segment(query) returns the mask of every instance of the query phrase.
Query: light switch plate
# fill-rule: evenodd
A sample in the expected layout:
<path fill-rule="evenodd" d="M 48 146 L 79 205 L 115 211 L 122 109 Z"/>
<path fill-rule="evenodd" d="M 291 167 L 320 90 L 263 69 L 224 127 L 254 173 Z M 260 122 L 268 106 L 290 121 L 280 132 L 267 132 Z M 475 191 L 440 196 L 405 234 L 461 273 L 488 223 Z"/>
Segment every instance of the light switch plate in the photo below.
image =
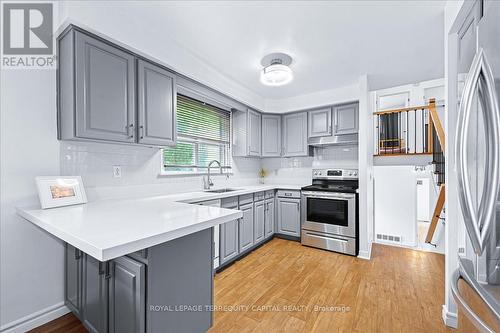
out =
<path fill-rule="evenodd" d="M 121 178 L 122 174 L 121 166 L 113 166 L 113 177 L 116 178 Z"/>

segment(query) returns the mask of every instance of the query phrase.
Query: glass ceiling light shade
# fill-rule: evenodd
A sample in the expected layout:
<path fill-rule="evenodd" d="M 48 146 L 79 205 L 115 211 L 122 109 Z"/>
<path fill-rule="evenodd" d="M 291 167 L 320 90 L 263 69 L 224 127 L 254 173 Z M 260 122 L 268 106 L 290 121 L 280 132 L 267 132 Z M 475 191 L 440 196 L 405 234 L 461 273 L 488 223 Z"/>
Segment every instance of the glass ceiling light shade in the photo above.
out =
<path fill-rule="evenodd" d="M 293 74 L 292 70 L 288 66 L 281 64 L 272 64 L 262 69 L 261 74 L 260 80 L 264 85 L 275 86 L 279 86 L 284 85 L 290 83 L 293 79 Z"/>
<path fill-rule="evenodd" d="M 280 86 L 285 85 L 289 83 L 293 80 L 293 73 L 290 67 L 288 66 L 291 62 L 291 57 L 285 54 L 279 53 L 275 53 L 267 56 L 262 59 L 261 64 L 264 66 L 260 74 L 260 80 L 262 84 L 270 86 Z"/>

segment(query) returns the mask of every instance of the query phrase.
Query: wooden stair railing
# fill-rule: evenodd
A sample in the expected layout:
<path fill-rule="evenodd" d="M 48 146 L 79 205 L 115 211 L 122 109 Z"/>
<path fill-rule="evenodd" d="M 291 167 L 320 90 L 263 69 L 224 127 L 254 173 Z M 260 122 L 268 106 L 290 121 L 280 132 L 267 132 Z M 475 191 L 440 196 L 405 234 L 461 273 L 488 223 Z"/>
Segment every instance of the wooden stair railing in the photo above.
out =
<path fill-rule="evenodd" d="M 428 106 L 431 125 L 432 123 L 431 129 L 429 133 L 430 138 L 432 135 L 432 130 L 435 130 L 437 134 L 441 148 L 443 153 L 445 152 L 445 133 L 437 112 L 435 99 L 430 99 L 429 105 Z"/>
<path fill-rule="evenodd" d="M 429 103 L 429 108 L 430 122 L 432 125 L 430 128 L 429 134 L 431 137 L 431 144 L 433 144 L 434 136 L 432 132 L 435 131 L 440 146 L 433 150 L 433 163 L 440 163 L 444 164 L 445 140 L 445 133 L 437 112 L 436 107 L 435 99 L 431 99 Z M 440 173 L 438 176 L 439 193 L 425 241 L 427 243 L 432 244 L 432 240 L 436 231 L 438 222 L 439 222 L 441 213 L 444 207 L 445 201 L 444 167 L 444 165 L 439 165 L 435 164 L 435 173 Z"/>
<path fill-rule="evenodd" d="M 425 241 L 427 243 L 431 243 L 439 221 L 441 212 L 443 210 L 445 202 L 445 185 L 441 183 L 438 198 L 434 210 L 429 228 L 427 234 Z"/>
<path fill-rule="evenodd" d="M 436 132 L 442 150 L 444 153 L 445 141 L 445 136 L 443 127 L 439 118 L 435 99 L 430 99 L 429 104 L 419 106 L 373 112 L 376 121 L 378 148 L 375 156 L 385 156 L 420 155 L 433 154 L 433 133 Z M 417 140 L 417 128 L 420 133 L 428 133 Z M 409 131 L 414 129 L 413 136 L 409 137 Z M 410 143 L 414 143 L 413 148 L 409 147 Z M 411 121 L 409 113 L 413 114 L 412 115 Z"/>

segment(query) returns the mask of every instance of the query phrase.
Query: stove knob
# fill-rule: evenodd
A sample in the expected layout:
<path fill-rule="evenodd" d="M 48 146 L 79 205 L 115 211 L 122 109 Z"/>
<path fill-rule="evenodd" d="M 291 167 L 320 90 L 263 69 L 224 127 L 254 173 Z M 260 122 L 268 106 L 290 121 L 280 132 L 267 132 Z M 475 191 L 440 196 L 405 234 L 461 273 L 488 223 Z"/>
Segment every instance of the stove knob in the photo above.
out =
<path fill-rule="evenodd" d="M 314 176 L 317 176 L 318 173 L 316 172 L 314 172 Z"/>
<path fill-rule="evenodd" d="M 353 176 L 357 176 L 357 174 L 359 173 L 355 172 L 354 171 Z"/>
<path fill-rule="evenodd" d="M 320 176 L 323 174 L 320 172 L 317 174 Z"/>

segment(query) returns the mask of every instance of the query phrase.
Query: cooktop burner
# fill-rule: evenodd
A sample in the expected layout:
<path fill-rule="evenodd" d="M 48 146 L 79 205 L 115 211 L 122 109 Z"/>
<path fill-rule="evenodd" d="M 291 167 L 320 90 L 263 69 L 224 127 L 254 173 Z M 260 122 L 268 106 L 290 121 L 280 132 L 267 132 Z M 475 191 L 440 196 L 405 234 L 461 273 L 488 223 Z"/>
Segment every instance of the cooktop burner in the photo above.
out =
<path fill-rule="evenodd" d="M 302 186 L 302 190 L 309 191 L 317 191 L 332 192 L 351 193 L 355 193 L 358 187 L 358 183 L 357 181 L 353 181 L 354 183 L 350 185 L 346 185 L 324 184 L 315 184 L 303 187 Z"/>

